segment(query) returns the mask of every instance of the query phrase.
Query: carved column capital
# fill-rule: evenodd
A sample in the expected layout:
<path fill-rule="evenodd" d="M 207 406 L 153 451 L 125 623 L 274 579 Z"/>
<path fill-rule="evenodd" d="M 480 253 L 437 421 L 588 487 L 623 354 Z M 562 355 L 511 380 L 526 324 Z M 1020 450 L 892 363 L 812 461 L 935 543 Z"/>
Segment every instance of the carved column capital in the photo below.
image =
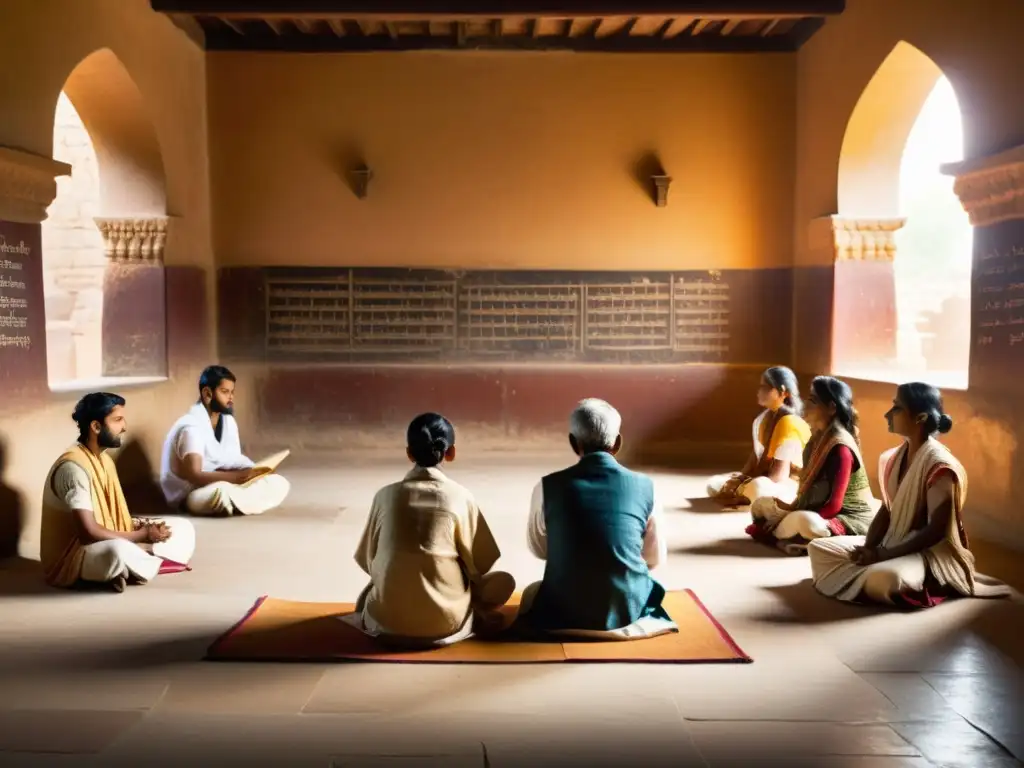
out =
<path fill-rule="evenodd" d="M 46 219 L 46 212 L 57 194 L 56 177 L 70 175 L 72 166 L 50 158 L 7 147 L 0 147 L 0 220 L 38 224 Z"/>
<path fill-rule="evenodd" d="M 109 218 L 104 217 L 94 219 L 104 239 L 106 257 L 112 261 L 119 263 L 141 263 L 162 264 L 167 235 L 168 217 L 143 217 Z"/>
<path fill-rule="evenodd" d="M 986 226 L 1014 219 L 1024 219 L 1024 145 L 996 155 L 943 165 L 942 172 L 955 177 L 954 189 L 973 226 Z"/>
<path fill-rule="evenodd" d="M 853 218 L 838 216 L 827 217 L 830 222 L 835 261 L 876 261 L 893 262 L 896 253 L 895 233 L 905 225 L 906 218 Z"/>

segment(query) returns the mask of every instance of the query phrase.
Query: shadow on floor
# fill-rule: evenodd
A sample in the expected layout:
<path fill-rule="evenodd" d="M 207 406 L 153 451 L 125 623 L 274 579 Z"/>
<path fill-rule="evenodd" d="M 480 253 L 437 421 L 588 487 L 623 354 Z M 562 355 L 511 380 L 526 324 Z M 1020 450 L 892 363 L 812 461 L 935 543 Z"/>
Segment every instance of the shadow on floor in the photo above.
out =
<path fill-rule="evenodd" d="M 775 597 L 782 603 L 781 610 L 769 611 L 752 616 L 752 620 L 772 624 L 815 624 L 834 623 L 867 618 L 887 611 L 883 608 L 855 605 L 828 598 L 818 592 L 814 588 L 810 578 L 793 584 L 761 588 Z"/>
<path fill-rule="evenodd" d="M 16 489 L 5 481 L 8 462 L 8 445 L 5 436 L 0 433 L 0 560 L 17 556 L 20 537 L 24 526 L 25 518 L 25 501 L 23 495 Z"/>
<path fill-rule="evenodd" d="M 741 557 L 758 559 L 765 558 L 770 558 L 774 559 L 787 557 L 778 550 L 755 541 L 750 538 L 737 538 L 735 539 L 724 539 L 708 544 L 697 546 L 673 549 L 672 554 L 679 554 Z"/>
<path fill-rule="evenodd" d="M 68 593 L 48 586 L 45 581 L 42 566 L 39 561 L 20 557 L 14 557 L 0 562 L 0 596 L 18 596 L 39 595 L 58 596 Z"/>
<path fill-rule="evenodd" d="M 698 514 L 734 514 L 737 510 L 726 510 L 719 504 L 707 497 L 687 498 L 685 503 L 673 508 L 674 511 L 680 511 Z"/>

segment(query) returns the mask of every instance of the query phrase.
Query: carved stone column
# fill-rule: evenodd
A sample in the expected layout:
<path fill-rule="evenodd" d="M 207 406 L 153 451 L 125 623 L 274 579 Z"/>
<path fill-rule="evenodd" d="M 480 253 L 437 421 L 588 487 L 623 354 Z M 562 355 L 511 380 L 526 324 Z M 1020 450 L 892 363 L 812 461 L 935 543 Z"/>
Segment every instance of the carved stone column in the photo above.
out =
<path fill-rule="evenodd" d="M 871 370 L 891 364 L 897 355 L 897 322 L 894 265 L 897 250 L 895 235 L 904 225 L 906 220 L 901 218 L 855 218 L 832 216 L 826 219 L 829 223 L 834 266 L 832 328 L 832 368 L 839 373 Z"/>
<path fill-rule="evenodd" d="M 955 177 L 954 189 L 975 228 L 971 312 L 970 384 L 972 389 L 1001 390 L 1018 396 L 1020 376 L 1024 375 L 1024 145 L 1005 152 L 943 166 L 943 172 Z"/>
<path fill-rule="evenodd" d="M 96 223 L 104 238 L 108 260 L 104 276 L 103 333 L 103 376 L 167 376 L 166 327 L 166 289 L 163 257 L 167 236 L 169 219 L 165 217 L 139 217 L 135 218 L 96 218 Z"/>
<path fill-rule="evenodd" d="M 0 388 L 5 394 L 6 405 L 19 408 L 31 407 L 28 402 L 45 396 L 48 380 L 47 339 L 41 235 L 41 223 L 57 192 L 56 177 L 70 174 L 70 165 L 17 149 L 0 147 Z M 61 347 L 54 343 L 54 352 L 59 354 Z"/>

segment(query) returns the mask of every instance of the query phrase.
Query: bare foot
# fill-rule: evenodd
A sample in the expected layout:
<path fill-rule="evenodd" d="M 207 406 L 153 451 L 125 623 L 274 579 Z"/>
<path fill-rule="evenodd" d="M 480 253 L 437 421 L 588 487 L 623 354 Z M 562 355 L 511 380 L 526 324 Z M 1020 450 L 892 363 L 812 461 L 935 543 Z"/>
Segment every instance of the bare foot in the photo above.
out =
<path fill-rule="evenodd" d="M 499 632 L 504 628 L 505 622 L 505 618 L 503 614 L 496 610 L 479 611 L 474 619 L 474 632 L 478 634 L 495 634 Z"/>

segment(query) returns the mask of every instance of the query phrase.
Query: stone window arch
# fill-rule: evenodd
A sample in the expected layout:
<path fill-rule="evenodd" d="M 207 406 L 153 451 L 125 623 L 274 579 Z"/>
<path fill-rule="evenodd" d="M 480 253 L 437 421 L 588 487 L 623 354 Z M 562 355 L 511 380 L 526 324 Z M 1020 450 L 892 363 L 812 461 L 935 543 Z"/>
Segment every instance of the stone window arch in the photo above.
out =
<path fill-rule="evenodd" d="M 57 178 L 57 193 L 42 224 L 43 267 L 45 296 L 48 380 L 52 389 L 89 388 L 107 378 L 152 380 L 167 377 L 165 288 L 163 258 L 168 226 L 165 177 L 160 147 L 141 93 L 122 63 L 111 49 L 99 49 L 82 60 L 69 75 L 57 100 L 54 124 L 54 160 L 71 165 L 71 175 Z"/>
<path fill-rule="evenodd" d="M 946 388 L 967 388 L 970 353 L 972 226 L 954 191 L 954 179 L 941 175 L 942 163 L 959 162 L 963 156 L 962 118 L 953 88 L 936 63 L 910 43 L 900 42 L 883 62 L 863 92 L 849 120 L 840 153 L 838 175 L 838 213 L 821 222 L 835 252 L 832 349 L 832 370 L 839 375 L 871 380 L 925 379 Z M 936 109 L 945 109 L 936 129 Z M 945 148 L 935 141 L 947 137 Z"/>

